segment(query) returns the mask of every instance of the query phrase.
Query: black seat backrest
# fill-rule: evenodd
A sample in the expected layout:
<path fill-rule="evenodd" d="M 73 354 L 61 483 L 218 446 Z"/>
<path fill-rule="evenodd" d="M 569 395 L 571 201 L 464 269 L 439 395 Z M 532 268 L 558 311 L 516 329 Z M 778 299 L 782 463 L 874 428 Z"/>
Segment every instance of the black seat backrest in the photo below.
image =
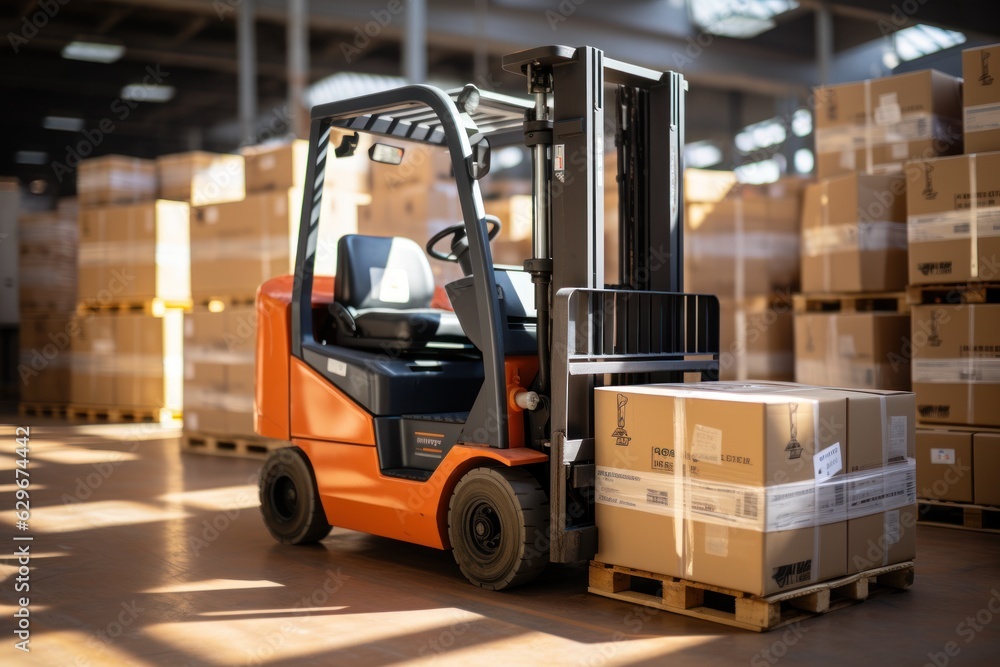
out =
<path fill-rule="evenodd" d="M 334 284 L 335 301 L 353 309 L 382 308 L 402 310 L 430 307 L 434 292 L 434 278 L 428 261 L 421 247 L 410 239 L 399 237 L 381 237 L 351 234 L 341 237 L 338 243 L 337 274 Z"/>

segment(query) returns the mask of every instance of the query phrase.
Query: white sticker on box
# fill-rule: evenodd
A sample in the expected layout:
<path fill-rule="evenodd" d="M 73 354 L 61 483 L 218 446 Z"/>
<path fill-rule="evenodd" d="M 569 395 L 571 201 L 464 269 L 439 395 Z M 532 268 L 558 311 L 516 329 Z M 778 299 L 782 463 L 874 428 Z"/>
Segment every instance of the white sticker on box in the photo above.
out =
<path fill-rule="evenodd" d="M 842 460 L 840 443 L 838 442 L 825 449 L 817 453 L 813 458 L 815 477 L 817 483 L 828 479 L 842 470 Z"/>
<path fill-rule="evenodd" d="M 728 527 L 714 524 L 705 524 L 705 554 L 725 558 L 729 556 L 728 548 L 729 540 Z"/>
<path fill-rule="evenodd" d="M 988 104 L 969 106 L 964 108 L 964 130 L 966 133 L 990 131 L 994 131 L 1000 128 L 1000 104 L 996 103 L 988 103 Z"/>
<path fill-rule="evenodd" d="M 852 358 L 857 356 L 855 341 L 853 335 L 847 334 L 838 336 L 838 356 Z"/>
<path fill-rule="evenodd" d="M 903 459 L 907 456 L 908 432 L 907 425 L 907 418 L 904 414 L 890 417 L 889 443 L 888 446 L 888 457 L 889 461 L 893 461 Z"/>
<path fill-rule="evenodd" d="M 691 446 L 691 456 L 694 461 L 701 462 L 712 463 L 718 465 L 722 463 L 721 455 L 722 443 L 722 430 L 698 424 L 695 426 Z"/>
<path fill-rule="evenodd" d="M 879 103 L 874 112 L 874 119 L 876 124 L 881 125 L 891 125 L 898 124 L 902 119 L 901 109 L 898 100 L 898 95 L 894 92 L 879 95 Z"/>
<path fill-rule="evenodd" d="M 956 456 L 955 449 L 937 448 L 930 450 L 930 460 L 932 464 L 951 465 L 955 464 L 956 460 Z"/>
<path fill-rule="evenodd" d="M 896 143 L 891 145 L 891 157 L 896 160 L 900 159 L 905 160 L 909 157 L 909 143 L 903 142 L 901 143 Z"/>
<path fill-rule="evenodd" d="M 213 206 L 204 209 L 204 219 L 207 224 L 217 224 L 219 217 L 219 211 L 217 207 Z"/>
<path fill-rule="evenodd" d="M 884 516 L 885 518 L 884 526 L 885 542 L 886 546 L 894 545 L 900 541 L 900 513 L 898 509 L 886 512 Z"/>
<path fill-rule="evenodd" d="M 259 161 L 260 169 L 266 171 L 271 170 L 275 167 L 276 163 L 276 157 L 272 154 L 264 154 Z"/>
<path fill-rule="evenodd" d="M 327 371 L 336 375 L 343 377 L 345 377 L 347 373 L 347 367 L 346 363 L 332 358 L 327 360 Z"/>

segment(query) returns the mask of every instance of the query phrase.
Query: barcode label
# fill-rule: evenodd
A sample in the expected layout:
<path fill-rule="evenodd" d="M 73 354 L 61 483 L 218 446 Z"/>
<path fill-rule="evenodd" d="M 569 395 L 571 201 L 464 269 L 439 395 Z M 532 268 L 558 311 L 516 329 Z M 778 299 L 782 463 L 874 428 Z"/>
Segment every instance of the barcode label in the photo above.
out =
<path fill-rule="evenodd" d="M 744 493 L 743 502 L 742 515 L 747 518 L 757 519 L 758 515 L 758 499 L 757 494 L 750 492 Z"/>
<path fill-rule="evenodd" d="M 647 503 L 660 505 L 669 506 L 669 496 L 667 491 L 652 489 L 647 489 L 646 499 Z"/>

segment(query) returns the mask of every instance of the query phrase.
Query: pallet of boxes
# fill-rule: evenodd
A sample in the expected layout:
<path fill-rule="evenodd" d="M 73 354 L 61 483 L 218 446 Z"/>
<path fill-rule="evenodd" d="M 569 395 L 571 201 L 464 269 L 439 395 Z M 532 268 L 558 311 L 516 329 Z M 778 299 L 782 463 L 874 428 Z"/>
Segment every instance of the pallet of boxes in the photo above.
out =
<path fill-rule="evenodd" d="M 750 630 L 766 631 L 857 602 L 883 591 L 908 587 L 913 581 L 916 534 L 913 394 L 907 392 L 842 390 L 781 383 L 735 381 L 598 388 L 595 393 L 596 513 L 598 552 L 590 565 L 589 590 L 596 594 Z"/>
<path fill-rule="evenodd" d="M 292 273 L 306 169 L 306 141 L 249 147 L 239 156 L 224 156 L 239 163 L 240 197 L 227 201 L 192 204 L 190 227 L 191 257 L 190 276 L 193 307 L 184 320 L 184 450 L 193 452 L 240 456 L 264 456 L 272 447 L 285 445 L 256 436 L 254 425 L 256 314 L 255 297 L 258 286 L 267 279 Z M 365 167 L 366 159 L 328 163 L 320 217 L 324 235 L 319 246 L 329 257 L 325 270 L 332 274 L 335 268 L 336 242 L 340 235 L 356 232 L 359 207 L 367 203 L 367 172 L 352 173 Z"/>
<path fill-rule="evenodd" d="M 815 121 L 818 182 L 806 189 L 802 222 L 802 294 L 795 295 L 795 380 L 807 384 L 866 389 L 910 390 L 910 358 L 908 352 L 910 317 L 905 291 L 907 283 L 907 194 L 914 186 L 902 171 L 907 159 L 961 152 L 960 114 L 961 80 L 930 70 L 816 89 Z"/>
<path fill-rule="evenodd" d="M 76 314 L 68 328 L 71 349 L 69 419 L 106 422 L 171 422 L 179 418 L 181 407 L 180 365 L 182 316 L 190 301 L 188 277 L 188 203 L 157 198 L 158 184 L 155 162 L 122 156 L 107 156 L 81 162 L 78 174 L 78 288 Z"/>
<path fill-rule="evenodd" d="M 1000 44 L 963 51 L 964 155 L 914 160 L 905 165 L 908 182 L 909 298 L 912 308 L 912 328 L 908 343 L 912 361 L 912 380 L 917 399 L 917 486 L 923 522 L 960 528 L 1000 531 L 1000 82 L 993 79 L 1000 56 Z"/>
<path fill-rule="evenodd" d="M 799 283 L 799 232 L 803 179 L 785 178 L 768 185 L 740 184 L 732 172 L 688 169 L 685 173 L 685 291 L 718 295 L 720 304 L 720 380 L 791 380 L 794 374 L 792 351 L 793 323 L 791 298 Z"/>
<path fill-rule="evenodd" d="M 19 274 L 19 289 L 18 294 L 20 333 L 19 361 L 17 370 L 21 392 L 19 410 L 20 416 L 65 417 L 70 401 L 71 344 L 74 331 L 74 317 L 77 301 L 77 253 L 78 247 L 77 200 L 68 198 L 60 201 L 56 209 L 51 211 L 23 213 L 19 216 L 17 230 Z"/>

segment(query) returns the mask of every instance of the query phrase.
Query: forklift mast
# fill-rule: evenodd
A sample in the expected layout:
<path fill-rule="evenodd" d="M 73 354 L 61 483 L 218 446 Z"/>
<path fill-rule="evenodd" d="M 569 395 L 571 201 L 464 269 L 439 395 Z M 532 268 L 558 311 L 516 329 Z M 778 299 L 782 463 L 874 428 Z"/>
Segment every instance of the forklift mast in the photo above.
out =
<path fill-rule="evenodd" d="M 546 46 L 504 56 L 503 69 L 524 75 L 536 105 L 525 113 L 525 142 L 533 153 L 533 257 L 524 263 L 536 286 L 540 375 L 536 385 L 551 401 L 548 446 L 550 456 L 551 562 L 575 562 L 595 555 L 598 536 L 593 521 L 595 458 L 593 423 L 593 389 L 604 384 L 639 384 L 683 381 L 685 372 L 700 373 L 702 379 L 718 379 L 719 307 L 715 296 L 683 294 L 683 161 L 685 79 L 678 73 L 657 71 L 606 58 L 601 50 L 591 47 Z M 604 275 L 604 187 L 614 177 L 619 191 L 619 274 L 611 287 Z M 606 105 L 616 105 L 618 168 L 616 175 L 604 174 Z M 615 100 L 605 100 L 606 84 L 615 87 Z"/>

